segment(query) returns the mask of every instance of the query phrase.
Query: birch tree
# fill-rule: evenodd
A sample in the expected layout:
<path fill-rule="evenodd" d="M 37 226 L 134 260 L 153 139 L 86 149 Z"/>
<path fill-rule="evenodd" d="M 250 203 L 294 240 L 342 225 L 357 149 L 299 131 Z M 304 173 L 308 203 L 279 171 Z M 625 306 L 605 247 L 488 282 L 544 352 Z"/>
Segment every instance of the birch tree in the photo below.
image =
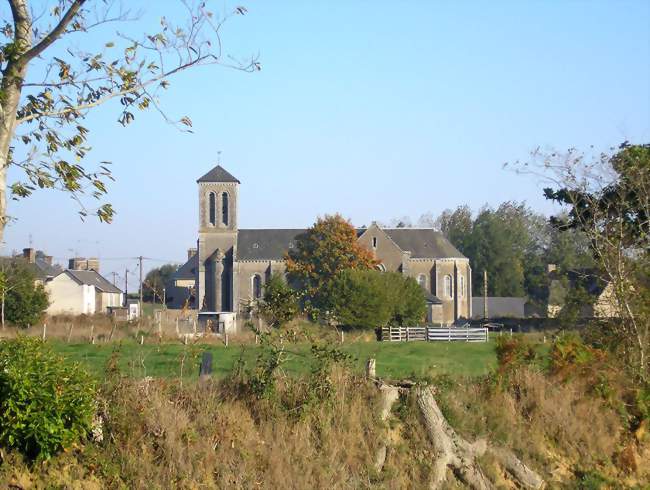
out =
<path fill-rule="evenodd" d="M 194 4 L 177 0 L 185 13 L 179 23 L 173 22 L 162 16 L 157 31 L 134 37 L 110 29 L 112 24 L 123 26 L 140 18 L 115 0 L 7 0 L 0 17 L 0 242 L 7 222 L 7 200 L 23 198 L 40 188 L 56 188 L 69 193 L 80 203 L 80 216 L 95 215 L 102 221 L 110 222 L 114 213 L 112 206 L 103 200 L 107 191 L 106 184 L 113 178 L 107 161 L 91 165 L 86 160 L 90 148 L 84 119 L 94 109 L 111 101 L 115 103 L 119 123 L 125 126 L 132 122 L 138 110 L 156 109 L 166 121 L 190 132 L 192 123 L 187 115 L 177 120 L 167 115 L 160 102 L 160 93 L 168 88 L 174 75 L 189 69 L 207 65 L 221 65 L 249 72 L 261 69 L 256 57 L 239 60 L 225 54 L 221 35 L 224 24 L 230 17 L 247 13 L 243 6 L 223 14 L 214 14 L 203 1 Z M 23 178 L 17 182 L 7 183 L 7 170 L 12 166 L 22 169 Z M 81 200 L 83 193 L 99 200 L 97 208 L 88 209 Z M 164 2 L 151 2 L 151 8 L 160 9 Z"/>

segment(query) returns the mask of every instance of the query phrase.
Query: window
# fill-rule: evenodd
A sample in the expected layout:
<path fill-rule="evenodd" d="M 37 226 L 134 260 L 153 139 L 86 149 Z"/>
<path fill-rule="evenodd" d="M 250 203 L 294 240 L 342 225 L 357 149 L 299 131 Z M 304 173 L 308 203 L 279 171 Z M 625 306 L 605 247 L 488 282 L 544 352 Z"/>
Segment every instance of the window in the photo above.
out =
<path fill-rule="evenodd" d="M 450 275 L 446 275 L 444 278 L 444 288 L 445 296 L 450 298 L 453 296 L 452 283 L 452 279 Z"/>
<path fill-rule="evenodd" d="M 215 193 L 211 192 L 210 194 L 209 192 L 209 205 L 208 203 L 209 211 L 209 222 L 212 226 L 216 225 L 216 197 Z"/>
<path fill-rule="evenodd" d="M 227 193 L 223 191 L 222 196 L 222 223 L 227 226 L 228 226 L 229 222 L 229 197 Z"/>
<path fill-rule="evenodd" d="M 465 277 L 461 275 L 459 281 L 460 291 L 460 295 L 463 299 L 465 296 Z"/>
<path fill-rule="evenodd" d="M 417 279 L 418 284 L 423 288 L 426 289 L 426 278 L 425 274 L 420 274 Z"/>
<path fill-rule="evenodd" d="M 262 279 L 260 275 L 259 274 L 255 274 L 252 278 L 252 286 L 253 298 L 256 299 L 260 299 L 262 296 Z"/>
<path fill-rule="evenodd" d="M 384 264 L 382 262 L 375 267 L 381 272 L 386 272 L 386 268 Z"/>
<path fill-rule="evenodd" d="M 372 247 L 376 249 L 377 247 L 377 237 L 372 237 Z"/>

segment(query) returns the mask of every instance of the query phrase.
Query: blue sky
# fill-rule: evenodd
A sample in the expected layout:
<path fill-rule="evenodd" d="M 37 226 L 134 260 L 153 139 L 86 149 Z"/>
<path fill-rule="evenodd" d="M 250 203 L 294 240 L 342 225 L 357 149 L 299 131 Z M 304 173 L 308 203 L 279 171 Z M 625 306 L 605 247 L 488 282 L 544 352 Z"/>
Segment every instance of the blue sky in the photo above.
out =
<path fill-rule="evenodd" d="M 474 209 L 508 200 L 524 200 L 545 214 L 553 210 L 542 198 L 539 182 L 501 169 L 504 162 L 524 159 L 533 148 L 606 148 L 624 141 L 650 142 L 650 3 L 646 1 L 399 1 L 242 1 L 249 13 L 229 21 L 224 33 L 227 52 L 240 57 L 259 52 L 262 72 L 249 74 L 217 67 L 201 68 L 174 79 L 162 102 L 170 116 L 192 118 L 194 134 L 180 133 L 153 112 L 141 115 L 126 129 L 116 123 L 118 107 L 106 106 L 88 118 L 93 161 L 112 160 L 116 182 L 111 184 L 109 198 L 118 212 L 112 225 L 78 220 L 76 203 L 55 191 L 41 191 L 29 199 L 10 204 L 10 214 L 18 219 L 7 228 L 5 253 L 33 244 L 61 260 L 73 253 L 101 256 L 103 273 L 135 266 L 135 261 L 121 258 L 142 255 L 160 260 L 146 262 L 148 268 L 169 260 L 181 262 L 196 239 L 198 213 L 196 179 L 215 165 L 220 150 L 222 165 L 242 181 L 239 207 L 240 227 L 307 227 L 323 213 L 340 212 L 358 225 L 404 216 L 417 217 L 467 203 Z M 174 0 L 140 3 L 145 11 L 143 25 L 162 14 L 172 19 L 181 13 Z M 217 1 L 218 8 L 236 5 Z"/>

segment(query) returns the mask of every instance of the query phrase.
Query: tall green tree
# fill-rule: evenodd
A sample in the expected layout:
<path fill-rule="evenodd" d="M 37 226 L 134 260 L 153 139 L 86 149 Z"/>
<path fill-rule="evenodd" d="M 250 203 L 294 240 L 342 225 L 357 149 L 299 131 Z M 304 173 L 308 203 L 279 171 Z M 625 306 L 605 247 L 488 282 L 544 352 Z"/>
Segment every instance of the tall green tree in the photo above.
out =
<path fill-rule="evenodd" d="M 406 277 L 399 273 L 389 272 L 385 273 L 374 270 L 346 270 L 339 273 L 332 288 L 331 303 L 336 321 L 343 325 L 362 328 L 375 328 L 391 325 L 403 325 L 410 326 L 421 324 L 426 314 L 426 304 L 423 290 L 414 279 Z"/>
<path fill-rule="evenodd" d="M 36 324 L 43 316 L 49 303 L 47 294 L 42 284 L 36 282 L 34 273 L 27 263 L 20 260 L 3 260 L 0 266 L 0 312 L 3 328 L 5 320 L 10 323 L 22 327 Z"/>
<path fill-rule="evenodd" d="M 170 281 L 173 274 L 177 271 L 179 266 L 176 264 L 166 264 L 149 271 L 145 277 L 143 293 L 143 299 L 146 301 L 152 301 L 163 302 L 163 290 Z"/>
<path fill-rule="evenodd" d="M 92 196 L 101 200 L 107 191 L 106 184 L 112 177 L 106 162 L 91 166 L 84 163 L 90 149 L 88 138 L 89 129 L 83 124 L 87 115 L 103 104 L 114 101 L 118 121 L 125 126 L 132 122 L 136 111 L 154 108 L 169 122 L 187 130 L 193 125 L 186 115 L 177 120 L 166 115 L 161 104 L 161 94 L 169 85 L 174 75 L 195 67 L 216 64 L 251 71 L 260 69 L 256 58 L 239 63 L 223 52 L 222 28 L 227 18 L 234 14 L 243 15 L 247 10 L 243 6 L 224 16 L 212 13 L 204 0 L 193 6 L 185 2 L 177 2 L 186 15 L 161 15 L 159 29 L 132 37 L 125 33 L 125 22 L 138 20 L 123 9 L 124 2 L 77 0 L 7 0 L 0 14 L 0 242 L 7 222 L 6 207 L 7 198 L 23 198 L 39 188 L 56 188 L 71 193 L 78 202 L 85 188 L 89 188 Z M 114 211 L 110 203 L 103 203 L 93 212 L 103 221 L 111 221 Z M 12 166 L 23 170 L 23 179 L 8 185 L 7 170 Z M 110 31 L 111 24 L 120 25 L 120 32 Z M 90 211 L 83 205 L 79 214 L 86 216 Z M 166 2 L 148 2 L 159 9 Z"/>
<path fill-rule="evenodd" d="M 280 328 L 295 318 L 299 312 L 299 295 L 285 280 L 282 275 L 278 273 L 274 273 L 264 288 L 263 300 L 259 306 L 259 310 L 262 317 L 271 327 Z"/>
<path fill-rule="evenodd" d="M 295 248 L 290 251 L 286 258 L 288 280 L 304 293 L 305 307 L 311 313 L 318 315 L 323 314 L 331 308 L 330 297 L 333 283 L 338 273 L 350 269 L 371 269 L 377 264 L 370 251 L 358 244 L 356 229 L 340 215 L 336 214 L 318 219 L 314 225 L 298 238 Z"/>
<path fill-rule="evenodd" d="M 453 210 L 447 209 L 442 212 L 435 221 L 435 227 L 441 231 L 451 242 L 458 250 L 464 253 L 471 239 L 474 224 L 471 209 L 466 205 L 462 205 Z"/>

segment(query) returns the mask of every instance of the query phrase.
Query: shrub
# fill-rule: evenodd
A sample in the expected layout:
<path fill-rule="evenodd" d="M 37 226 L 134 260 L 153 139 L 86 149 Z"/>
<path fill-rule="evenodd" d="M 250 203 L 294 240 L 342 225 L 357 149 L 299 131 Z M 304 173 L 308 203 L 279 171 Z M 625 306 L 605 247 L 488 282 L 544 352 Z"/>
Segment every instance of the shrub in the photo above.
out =
<path fill-rule="evenodd" d="M 261 315 L 270 326 L 278 328 L 294 319 L 297 315 L 299 311 L 298 298 L 298 293 L 286 283 L 282 276 L 276 273 L 271 278 L 265 287 L 263 301 L 260 307 L 260 311 Z"/>
<path fill-rule="evenodd" d="M 25 327 L 36 324 L 42 316 L 49 303 L 46 291 L 41 284 L 36 284 L 33 271 L 25 264 L 21 262 L 12 262 L 4 265 L 0 271 L 0 297 L 4 296 L 1 307 L 4 308 L 4 316 L 6 320 L 21 327 Z"/>
<path fill-rule="evenodd" d="M 523 336 L 516 336 L 514 337 L 497 337 L 496 344 L 496 350 L 499 372 L 503 374 L 532 363 L 538 359 L 533 345 L 526 341 Z"/>
<path fill-rule="evenodd" d="M 330 296 L 335 316 L 340 323 L 349 326 L 365 328 L 374 328 L 392 324 L 403 325 L 414 324 L 422 321 L 426 312 L 426 305 L 423 290 L 412 278 L 408 278 L 396 273 L 384 273 L 373 270 L 347 270 L 340 273 L 334 282 Z"/>
<path fill-rule="evenodd" d="M 94 413 L 95 388 L 90 376 L 77 365 L 67 363 L 60 357 L 54 354 L 46 344 L 35 338 L 20 337 L 0 343 L 0 444 L 18 450 L 30 458 L 46 459 L 75 442 L 90 430 Z"/>

